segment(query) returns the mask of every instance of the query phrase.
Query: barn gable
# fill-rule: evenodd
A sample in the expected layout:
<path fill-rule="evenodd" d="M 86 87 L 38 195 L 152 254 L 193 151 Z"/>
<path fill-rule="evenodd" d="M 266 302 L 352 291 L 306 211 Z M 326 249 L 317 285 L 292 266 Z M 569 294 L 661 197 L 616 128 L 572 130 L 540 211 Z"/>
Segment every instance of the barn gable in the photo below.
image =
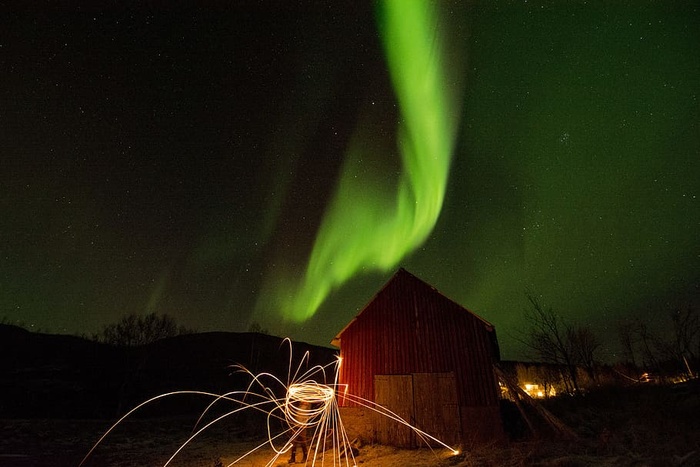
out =
<path fill-rule="evenodd" d="M 375 385 L 378 376 L 385 378 L 390 375 L 453 375 L 456 400 L 462 420 L 462 434 L 477 435 L 482 438 L 489 438 L 492 432 L 501 435 L 500 420 L 498 416 L 499 393 L 492 365 L 500 359 L 494 326 L 440 293 L 433 287 L 401 268 L 348 325 L 340 331 L 332 343 L 339 347 L 342 360 L 339 379 L 351 394 L 375 401 L 378 389 Z M 426 395 L 416 394 L 416 400 L 425 399 Z"/>

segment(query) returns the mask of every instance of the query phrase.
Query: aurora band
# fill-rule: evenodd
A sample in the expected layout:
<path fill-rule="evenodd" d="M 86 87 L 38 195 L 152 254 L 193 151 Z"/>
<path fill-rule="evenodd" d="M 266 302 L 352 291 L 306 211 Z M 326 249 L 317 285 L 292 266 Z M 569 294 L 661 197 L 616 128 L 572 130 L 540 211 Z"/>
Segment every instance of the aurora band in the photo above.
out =
<path fill-rule="evenodd" d="M 295 290 L 277 301 L 286 318 L 299 323 L 311 317 L 331 292 L 361 271 L 388 271 L 396 267 L 403 258 L 424 243 L 434 227 L 442 208 L 459 120 L 461 88 L 457 79 L 448 79 L 446 51 L 437 9 L 438 3 L 419 0 L 386 0 L 377 3 L 377 19 L 402 122 L 397 132 L 397 147 L 401 162 L 401 170 L 396 183 L 387 194 L 386 177 L 369 178 L 362 165 L 363 153 L 367 147 L 359 133 L 351 140 L 334 196 L 327 208 L 315 241 L 305 273 Z"/>

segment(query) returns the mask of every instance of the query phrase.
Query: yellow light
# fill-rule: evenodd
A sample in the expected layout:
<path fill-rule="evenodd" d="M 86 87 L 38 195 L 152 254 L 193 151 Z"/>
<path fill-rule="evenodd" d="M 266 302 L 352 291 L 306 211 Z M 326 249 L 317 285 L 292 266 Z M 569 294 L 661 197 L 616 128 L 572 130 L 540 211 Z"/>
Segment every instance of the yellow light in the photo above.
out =
<path fill-rule="evenodd" d="M 530 397 L 537 398 L 545 398 L 545 393 L 543 389 L 541 389 L 539 384 L 528 383 L 523 384 L 523 389 Z M 549 393 L 550 397 L 556 394 L 553 388 L 550 388 Z"/>
<path fill-rule="evenodd" d="M 304 435 L 304 429 L 313 433 L 308 442 L 309 449 L 307 465 L 319 467 L 330 465 L 337 467 L 357 467 L 350 440 L 340 417 L 340 410 L 336 394 L 340 393 L 350 401 L 410 428 L 425 444 L 438 443 L 454 455 L 459 455 L 460 451 L 412 425 L 392 411 L 380 405 L 349 393 L 347 385 L 340 385 L 337 381 L 340 358 L 335 366 L 334 384 L 326 384 L 328 367 L 332 367 L 334 363 L 324 366 L 316 366 L 302 372 L 302 363 L 308 360 L 308 351 L 292 376 L 291 340 L 285 339 L 289 343 L 290 355 L 290 372 L 287 383 L 269 373 L 254 374 L 242 366 L 236 366 L 239 371 L 250 376 L 251 381 L 245 391 L 234 391 L 224 394 L 217 394 L 199 391 L 178 391 L 159 395 L 144 402 L 129 411 L 108 429 L 89 451 L 80 463 L 81 467 L 96 448 L 114 428 L 139 409 L 162 398 L 178 395 L 201 395 L 213 398 L 213 402 L 204 410 L 195 424 L 192 435 L 180 445 L 162 467 L 167 467 L 189 443 L 214 424 L 225 418 L 245 410 L 257 410 L 268 414 L 267 439 L 229 464 L 234 465 L 257 450 L 267 445 L 275 452 L 267 466 L 274 465 L 280 456 L 290 451 L 295 440 Z M 233 402 L 236 408 L 205 423 L 205 417 L 214 405 L 223 401 Z M 287 422 L 289 428 L 277 434 L 272 433 L 279 420 Z M 272 387 L 278 385 L 285 390 L 284 398 L 276 398 Z M 326 443 L 329 438 L 332 445 L 329 450 Z"/>

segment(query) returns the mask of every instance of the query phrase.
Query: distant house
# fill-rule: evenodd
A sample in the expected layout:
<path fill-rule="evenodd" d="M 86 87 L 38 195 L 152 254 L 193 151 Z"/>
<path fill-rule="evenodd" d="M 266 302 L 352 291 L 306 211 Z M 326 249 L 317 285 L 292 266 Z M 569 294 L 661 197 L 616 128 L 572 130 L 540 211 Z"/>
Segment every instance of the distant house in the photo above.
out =
<path fill-rule="evenodd" d="M 436 289 L 401 268 L 352 321 L 344 327 L 331 342 L 340 349 L 341 363 L 339 382 L 349 393 L 383 405 L 421 429 L 452 445 L 498 440 L 504 437 L 499 407 L 499 390 L 492 366 L 500 359 L 495 330 L 492 325 L 441 294 Z M 405 447 L 416 447 L 422 443 L 413 432 L 383 417 L 378 417 L 349 400 L 340 397 L 344 421 L 362 434 L 382 443 Z"/>

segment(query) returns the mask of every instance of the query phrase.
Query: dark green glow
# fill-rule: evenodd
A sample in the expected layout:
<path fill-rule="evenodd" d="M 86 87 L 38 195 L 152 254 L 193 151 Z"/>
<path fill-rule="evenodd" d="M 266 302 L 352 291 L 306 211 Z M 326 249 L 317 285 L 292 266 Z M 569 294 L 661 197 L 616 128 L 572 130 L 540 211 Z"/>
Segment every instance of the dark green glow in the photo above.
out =
<path fill-rule="evenodd" d="M 353 236 L 374 237 L 394 223 L 400 199 L 410 198 L 402 209 L 410 215 L 412 190 L 419 185 L 394 139 L 395 118 L 403 125 L 400 138 L 409 148 L 414 137 L 406 101 L 397 101 L 401 113 L 390 107 L 401 91 L 401 77 L 392 71 L 393 87 L 383 82 L 392 51 L 381 51 L 372 9 L 329 2 L 310 16 L 307 3 L 291 2 L 282 15 L 235 1 L 232 13 L 156 14 L 155 23 L 141 20 L 153 12 L 127 16 L 106 9 L 99 14 L 7 15 L 2 46 L 5 76 L 0 118 L 9 131 L 0 132 L 4 166 L 0 174 L 0 318 L 58 332 L 90 333 L 128 313 L 152 311 L 171 314 L 187 327 L 241 331 L 254 319 L 272 332 L 325 345 L 392 274 L 380 261 L 407 248 L 389 236 L 369 265 L 359 266 L 338 254 L 337 272 L 326 264 L 336 260 L 330 237 L 342 209 L 360 219 L 345 224 L 352 255 L 366 261 L 365 242 Z M 455 124 L 452 112 L 462 114 L 439 219 L 423 243 L 399 263 L 452 298 L 495 324 L 504 357 L 518 358 L 512 332 L 523 327 L 526 288 L 567 317 L 592 323 L 609 346 L 617 341 L 613 328 L 618 318 L 661 316 L 670 305 L 699 304 L 700 262 L 700 60 L 700 11 L 692 2 L 671 0 L 484 1 L 433 1 L 441 10 L 439 56 L 448 57 L 438 77 L 446 82 L 441 125 Z M 333 289 L 312 318 L 299 325 L 279 319 L 304 293 L 305 275 Z M 454 66 L 458 53 L 443 49 L 446 38 L 463 37 L 469 67 Z M 379 28 L 388 39 L 391 5 L 381 5 Z M 468 84 L 455 107 L 452 70 Z M 355 204 L 364 205 L 377 224 L 367 229 Z M 309 259 L 316 240 L 315 261 L 320 272 L 311 272 Z M 454 36 L 443 31 L 445 18 L 460 33 Z M 344 270 L 358 273 L 341 286 Z M 324 227 L 323 240 L 318 228 L 331 201 Z"/>
<path fill-rule="evenodd" d="M 453 173 L 461 175 L 448 192 L 443 215 L 434 236 L 407 266 L 459 302 L 474 309 L 498 326 L 503 350 L 510 354 L 517 345 L 509 335 L 526 324 L 522 321 L 525 289 L 541 295 L 544 302 L 571 320 L 586 320 L 609 343 L 616 343 L 615 324 L 621 317 L 663 315 L 670 306 L 691 302 L 700 272 L 699 211 L 700 135 L 698 128 L 698 90 L 700 62 L 689 59 L 697 50 L 698 28 L 688 26 L 692 20 L 650 7 L 617 7 L 605 10 L 584 7 L 510 8 L 508 17 L 495 5 L 478 11 L 472 32 L 462 151 L 453 159 Z M 447 278 L 443 271 L 456 271 L 460 274 Z"/>

